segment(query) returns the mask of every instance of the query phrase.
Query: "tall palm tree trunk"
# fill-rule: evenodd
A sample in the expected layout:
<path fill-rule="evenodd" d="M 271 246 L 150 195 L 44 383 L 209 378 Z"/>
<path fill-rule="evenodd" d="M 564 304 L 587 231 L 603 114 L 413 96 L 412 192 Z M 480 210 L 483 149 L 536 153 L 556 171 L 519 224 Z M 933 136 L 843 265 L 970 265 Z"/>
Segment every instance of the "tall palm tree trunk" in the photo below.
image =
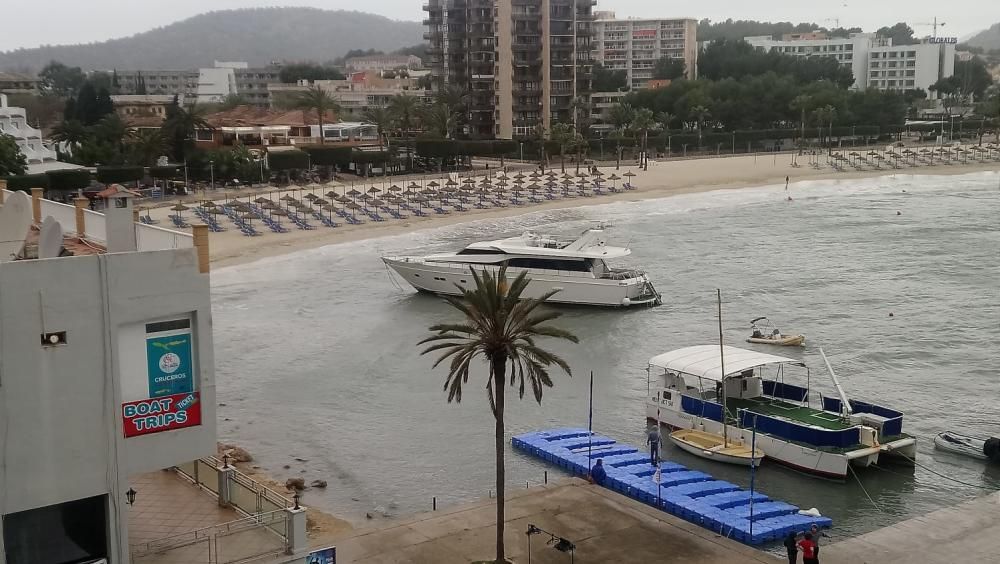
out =
<path fill-rule="evenodd" d="M 323 115 L 324 112 L 320 112 L 318 108 L 317 114 L 318 112 L 318 122 L 319 130 L 320 144 L 323 145 L 325 141 L 325 137 L 323 128 L 324 124 Z"/>
<path fill-rule="evenodd" d="M 503 563 L 505 559 L 504 535 L 505 523 L 505 443 L 504 410 L 506 356 L 501 354 L 492 359 L 493 389 L 495 400 L 495 439 L 496 461 L 496 481 L 497 495 L 496 508 L 497 518 L 496 563 Z"/>

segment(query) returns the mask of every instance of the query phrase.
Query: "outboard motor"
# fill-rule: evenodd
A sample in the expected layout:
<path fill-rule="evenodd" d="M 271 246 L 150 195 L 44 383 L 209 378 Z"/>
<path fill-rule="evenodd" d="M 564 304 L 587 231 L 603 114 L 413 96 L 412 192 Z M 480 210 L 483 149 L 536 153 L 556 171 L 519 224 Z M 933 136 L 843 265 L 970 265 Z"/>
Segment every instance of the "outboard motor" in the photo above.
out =
<path fill-rule="evenodd" d="M 990 461 L 996 463 L 1000 463 L 1000 438 L 992 437 L 984 441 L 983 452 Z"/>

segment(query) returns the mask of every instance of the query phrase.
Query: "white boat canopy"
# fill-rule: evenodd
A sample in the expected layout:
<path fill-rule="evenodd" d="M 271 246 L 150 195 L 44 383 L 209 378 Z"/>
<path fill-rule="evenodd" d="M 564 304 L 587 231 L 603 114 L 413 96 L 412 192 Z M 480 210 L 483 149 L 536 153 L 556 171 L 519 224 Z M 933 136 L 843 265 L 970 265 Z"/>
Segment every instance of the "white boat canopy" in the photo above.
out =
<path fill-rule="evenodd" d="M 652 357 L 649 362 L 649 366 L 693 376 L 717 382 L 722 380 L 722 360 L 724 360 L 727 377 L 738 375 L 744 371 L 766 365 L 787 364 L 806 366 L 803 362 L 798 360 L 729 346 L 724 346 L 724 358 L 720 359 L 720 350 L 718 345 L 699 345 L 679 349 Z"/>

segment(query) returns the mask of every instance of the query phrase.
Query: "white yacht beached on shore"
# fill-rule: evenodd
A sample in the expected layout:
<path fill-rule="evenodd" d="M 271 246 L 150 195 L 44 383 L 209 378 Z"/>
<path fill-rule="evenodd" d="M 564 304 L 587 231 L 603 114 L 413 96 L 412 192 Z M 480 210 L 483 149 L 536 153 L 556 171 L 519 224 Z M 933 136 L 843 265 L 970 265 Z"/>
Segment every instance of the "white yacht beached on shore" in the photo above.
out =
<path fill-rule="evenodd" d="M 660 304 L 660 297 L 644 271 L 632 268 L 617 268 L 609 266 L 606 261 L 625 257 L 631 253 L 630 248 L 607 246 L 603 226 L 587 230 L 573 242 L 562 242 L 528 232 L 516 237 L 492 241 L 474 243 L 455 253 L 438 254 L 421 257 L 383 257 L 383 261 L 417 290 L 446 295 L 460 295 L 459 288 L 471 288 L 474 284 L 470 269 L 495 271 L 505 265 L 511 278 L 527 270 L 530 281 L 524 293 L 525 298 L 536 298 L 553 289 L 560 290 L 548 301 L 554 303 L 619 307 Z"/>

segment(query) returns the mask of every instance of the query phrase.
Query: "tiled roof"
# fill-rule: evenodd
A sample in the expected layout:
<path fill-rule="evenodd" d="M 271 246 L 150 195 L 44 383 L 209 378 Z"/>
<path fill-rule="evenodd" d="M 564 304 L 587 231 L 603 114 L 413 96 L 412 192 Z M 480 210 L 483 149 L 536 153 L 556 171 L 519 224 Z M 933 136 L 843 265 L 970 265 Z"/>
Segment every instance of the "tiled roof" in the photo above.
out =
<path fill-rule="evenodd" d="M 214 127 L 269 126 L 297 126 L 318 125 L 317 112 L 310 110 L 273 110 L 246 105 L 204 116 L 205 120 Z M 325 115 L 324 123 L 337 123 L 336 115 L 329 110 Z"/>

